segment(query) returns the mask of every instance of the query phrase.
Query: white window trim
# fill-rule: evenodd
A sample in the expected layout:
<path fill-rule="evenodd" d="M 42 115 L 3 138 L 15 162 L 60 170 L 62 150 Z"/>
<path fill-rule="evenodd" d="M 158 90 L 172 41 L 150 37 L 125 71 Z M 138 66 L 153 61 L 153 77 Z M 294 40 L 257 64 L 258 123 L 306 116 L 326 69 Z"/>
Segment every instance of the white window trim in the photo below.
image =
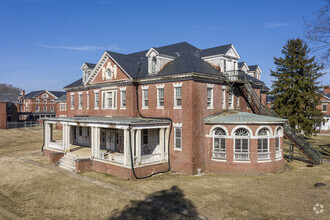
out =
<path fill-rule="evenodd" d="M 214 107 L 213 102 L 214 104 L 214 84 L 207 84 L 207 91 L 208 89 L 212 89 L 211 92 L 212 90 L 211 97 L 211 105 L 206 107 L 208 108 L 206 109 L 213 109 Z"/>
<path fill-rule="evenodd" d="M 89 109 L 89 91 L 87 91 L 86 94 L 86 109 Z"/>
<path fill-rule="evenodd" d="M 230 109 L 234 109 L 234 92 L 229 91 L 228 94 L 228 108 Z M 231 96 L 231 105 L 229 102 Z"/>
<path fill-rule="evenodd" d="M 47 106 L 43 106 L 43 112 L 47 112 Z M 45 111 L 45 109 L 46 109 L 46 110 Z"/>
<path fill-rule="evenodd" d="M 72 110 L 74 109 L 74 96 L 76 96 L 74 95 L 74 92 L 70 93 L 70 108 Z M 73 99 L 72 99 L 73 96 Z M 72 101 L 73 100 L 73 101 Z M 73 105 L 72 105 L 73 104 Z"/>
<path fill-rule="evenodd" d="M 145 106 L 144 91 L 147 90 L 148 91 L 149 86 L 143 86 L 141 87 L 142 91 L 141 89 L 142 93 L 141 91 L 142 95 L 142 109 L 148 109 L 149 103 L 149 91 L 148 94 L 148 106 Z"/>
<path fill-rule="evenodd" d="M 78 92 L 78 109 L 82 109 L 83 103 L 83 101 L 82 92 Z M 80 104 L 81 102 L 81 106 Z"/>
<path fill-rule="evenodd" d="M 99 90 L 94 90 L 94 109 L 99 109 L 100 101 L 100 95 Z M 96 105 L 96 94 L 98 94 L 98 105 Z"/>
<path fill-rule="evenodd" d="M 173 91 L 174 97 L 174 105 L 173 109 L 182 109 L 182 84 L 184 83 L 173 83 L 173 85 L 174 93 Z M 177 105 L 176 98 L 176 88 L 181 88 L 181 105 L 179 106 Z"/>
<path fill-rule="evenodd" d="M 256 134 L 258 141 L 260 140 L 258 139 L 266 139 L 267 137 L 267 153 L 269 154 L 269 158 L 264 160 L 262 160 L 258 159 L 259 150 L 258 148 L 258 144 L 257 147 L 257 161 L 260 162 L 267 162 L 271 161 L 271 157 L 270 144 L 270 137 L 272 136 L 272 132 L 271 128 L 265 126 L 261 126 L 257 129 Z M 266 136 L 259 136 L 258 134 L 261 129 L 263 129 L 264 128 L 268 130 L 268 135 Z"/>
<path fill-rule="evenodd" d="M 322 103 L 322 112 L 328 112 L 327 111 L 327 103 Z M 326 106 L 326 110 L 324 111 L 323 108 L 324 104 Z"/>
<path fill-rule="evenodd" d="M 173 128 L 174 132 L 174 136 L 173 134 L 174 138 L 174 150 L 177 151 L 181 151 L 182 153 L 182 135 L 183 137 L 182 132 L 182 123 L 173 123 L 173 126 L 174 130 Z M 181 148 L 176 148 L 176 128 L 180 128 L 181 130 Z"/>
<path fill-rule="evenodd" d="M 251 151 L 250 142 L 251 136 L 253 135 L 252 131 L 249 127 L 245 126 L 237 126 L 232 129 L 232 133 L 231 135 L 233 138 L 234 139 L 233 144 L 233 153 L 235 154 L 236 152 L 236 147 L 235 149 L 236 144 L 236 140 L 235 131 L 238 129 L 242 128 L 246 129 L 249 133 L 249 136 L 237 136 L 242 138 L 240 139 L 247 139 L 248 141 L 248 148 L 249 160 L 235 160 L 235 156 L 234 154 L 233 157 L 233 162 L 238 163 L 251 163 L 251 156 L 250 149 Z"/>
<path fill-rule="evenodd" d="M 212 129 L 211 128 L 212 138 L 212 155 L 211 160 L 218 161 L 226 162 L 227 160 L 227 145 L 228 133 L 226 129 L 224 129 L 220 126 L 217 126 Z M 215 158 L 213 157 L 214 147 L 214 140 L 216 137 L 219 138 L 224 138 L 225 140 L 225 155 L 226 155 L 224 159 Z M 219 128 L 224 130 L 226 134 L 227 135 L 216 136 L 215 138 L 214 134 L 214 130 L 217 128 Z"/>
<path fill-rule="evenodd" d="M 222 87 L 222 109 L 226 109 L 226 88 Z"/>
<path fill-rule="evenodd" d="M 160 85 L 156 85 L 157 91 L 157 109 L 164 109 L 165 103 L 165 93 L 164 84 L 158 84 Z M 159 89 L 163 89 L 164 91 L 164 106 L 160 106 L 159 103 L 160 105 L 159 100 Z"/>
<path fill-rule="evenodd" d="M 118 91 L 115 89 L 111 90 L 108 90 L 102 91 L 102 97 L 101 108 L 104 109 L 116 110 L 117 108 L 117 102 L 118 94 L 117 96 Z M 114 93 L 113 98 L 112 102 L 113 102 L 112 108 L 111 108 L 106 105 L 107 93 L 109 93 L 110 91 L 113 95 Z M 105 104 L 105 106 L 103 106 L 103 101 Z"/>
<path fill-rule="evenodd" d="M 126 87 L 120 87 L 120 109 L 126 109 L 127 101 L 126 102 L 127 98 Z M 122 96 L 122 92 L 125 91 L 125 105 L 123 108 L 122 101 L 123 101 Z"/>

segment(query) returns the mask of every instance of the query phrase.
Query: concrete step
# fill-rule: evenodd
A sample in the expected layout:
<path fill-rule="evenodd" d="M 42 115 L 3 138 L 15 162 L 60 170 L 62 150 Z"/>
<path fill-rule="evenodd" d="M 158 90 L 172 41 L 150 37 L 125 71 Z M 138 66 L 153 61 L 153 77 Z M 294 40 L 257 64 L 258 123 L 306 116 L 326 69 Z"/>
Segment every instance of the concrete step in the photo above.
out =
<path fill-rule="evenodd" d="M 55 164 L 60 167 L 68 170 L 75 171 L 76 166 L 75 165 L 75 159 L 77 159 L 75 155 L 70 154 L 66 154 Z"/>
<path fill-rule="evenodd" d="M 75 171 L 75 167 L 66 166 L 61 164 L 57 164 L 57 166 L 70 171 Z"/>

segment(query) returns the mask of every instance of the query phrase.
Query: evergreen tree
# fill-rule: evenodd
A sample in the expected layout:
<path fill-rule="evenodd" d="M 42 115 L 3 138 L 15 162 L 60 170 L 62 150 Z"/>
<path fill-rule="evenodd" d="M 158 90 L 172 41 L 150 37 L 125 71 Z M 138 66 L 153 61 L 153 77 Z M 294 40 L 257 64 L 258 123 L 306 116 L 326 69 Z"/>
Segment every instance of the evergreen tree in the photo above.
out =
<path fill-rule="evenodd" d="M 320 96 L 317 92 L 321 89 L 317 80 L 324 74 L 319 72 L 323 67 L 317 64 L 314 57 L 309 58 L 308 54 L 310 51 L 307 44 L 298 38 L 299 39 L 294 39 L 288 40 L 282 50 L 283 58 L 274 58 L 274 62 L 276 66 L 276 71 L 271 71 L 271 75 L 277 79 L 273 82 L 271 94 L 275 96 L 273 107 L 276 113 L 281 117 L 287 118 L 290 126 L 298 132 L 302 132 L 307 135 L 315 133 L 315 124 L 320 123 L 323 115 L 321 111 L 315 107 L 321 103 Z"/>

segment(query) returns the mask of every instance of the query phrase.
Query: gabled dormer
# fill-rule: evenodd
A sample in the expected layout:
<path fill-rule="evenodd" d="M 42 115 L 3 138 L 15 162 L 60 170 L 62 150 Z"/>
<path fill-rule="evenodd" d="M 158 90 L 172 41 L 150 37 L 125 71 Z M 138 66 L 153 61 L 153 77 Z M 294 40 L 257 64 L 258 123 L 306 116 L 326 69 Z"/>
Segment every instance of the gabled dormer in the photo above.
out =
<path fill-rule="evenodd" d="M 164 66 L 175 59 L 175 57 L 169 55 L 161 54 L 154 48 L 152 48 L 147 52 L 146 56 L 148 57 L 148 74 L 155 74 L 159 72 Z"/>
<path fill-rule="evenodd" d="M 221 72 L 224 72 L 222 73 L 233 71 L 238 69 L 238 61 L 240 57 L 237 51 L 233 45 L 234 44 L 228 44 L 230 45 L 225 45 L 217 47 L 201 50 L 201 58 L 212 65 L 213 66 Z"/>
<path fill-rule="evenodd" d="M 238 65 L 238 70 L 239 70 L 246 73 L 250 70 L 249 69 L 248 65 L 244 62 L 239 62 Z"/>
<path fill-rule="evenodd" d="M 82 77 L 83 83 L 85 83 L 91 74 L 96 65 L 96 64 L 87 63 L 85 62 L 82 66 L 81 68 L 82 72 Z"/>
<path fill-rule="evenodd" d="M 249 67 L 248 65 L 249 71 L 247 73 L 251 76 L 259 80 L 261 79 L 261 76 L 260 76 L 262 72 L 260 67 L 258 66 L 260 65 L 250 65 Z"/>

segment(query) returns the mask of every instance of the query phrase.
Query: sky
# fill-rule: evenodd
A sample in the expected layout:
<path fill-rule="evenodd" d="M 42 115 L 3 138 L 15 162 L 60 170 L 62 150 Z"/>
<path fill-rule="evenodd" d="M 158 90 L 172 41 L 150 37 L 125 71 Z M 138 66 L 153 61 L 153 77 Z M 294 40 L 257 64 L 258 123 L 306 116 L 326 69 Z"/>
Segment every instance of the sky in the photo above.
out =
<path fill-rule="evenodd" d="M 241 57 L 240 61 L 245 61 L 249 65 L 259 64 L 262 71 L 261 79 L 270 87 L 274 79 L 270 77 L 270 69 L 275 70 L 274 57 L 282 57 L 281 51 L 287 40 L 298 37 L 304 39 L 305 31 L 303 16 L 307 19 L 315 17 L 315 12 L 325 4 L 322 0 L 247 0 L 223 1 L 165 0 L 161 1 L 149 0 L 122 1 L 102 0 L 0 0 L 0 83 L 8 83 L 25 90 L 29 92 L 35 90 L 60 90 L 65 86 L 80 78 L 82 74 L 81 67 L 84 62 L 97 63 L 106 49 L 112 51 L 125 54 L 185 41 L 201 49 L 209 48 L 232 43 Z M 330 85 L 330 74 L 328 70 L 321 80 L 323 85 Z"/>

